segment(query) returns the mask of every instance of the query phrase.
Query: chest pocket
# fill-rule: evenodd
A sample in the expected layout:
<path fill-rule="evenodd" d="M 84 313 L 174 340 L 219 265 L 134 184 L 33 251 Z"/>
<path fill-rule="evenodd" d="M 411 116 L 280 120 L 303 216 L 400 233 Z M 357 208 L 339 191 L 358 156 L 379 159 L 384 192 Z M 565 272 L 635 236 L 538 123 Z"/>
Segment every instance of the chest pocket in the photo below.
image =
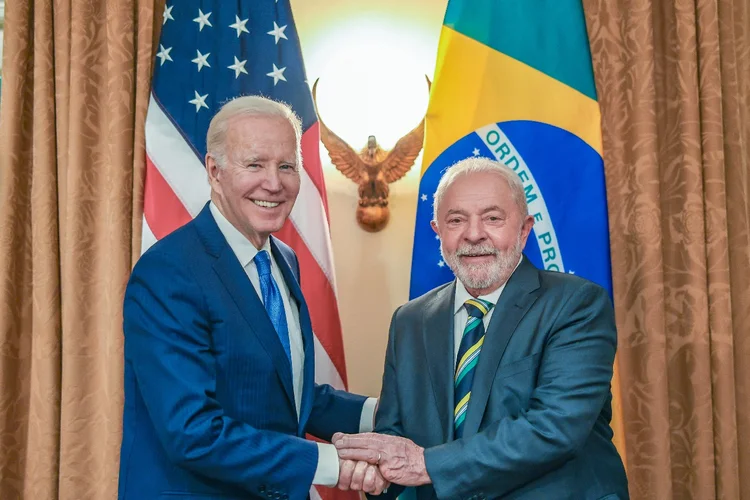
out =
<path fill-rule="evenodd" d="M 483 421 L 488 422 L 496 421 L 501 418 L 518 416 L 521 411 L 525 411 L 528 407 L 530 397 L 536 385 L 541 353 L 537 353 L 499 366 L 490 392 L 490 396 Z"/>

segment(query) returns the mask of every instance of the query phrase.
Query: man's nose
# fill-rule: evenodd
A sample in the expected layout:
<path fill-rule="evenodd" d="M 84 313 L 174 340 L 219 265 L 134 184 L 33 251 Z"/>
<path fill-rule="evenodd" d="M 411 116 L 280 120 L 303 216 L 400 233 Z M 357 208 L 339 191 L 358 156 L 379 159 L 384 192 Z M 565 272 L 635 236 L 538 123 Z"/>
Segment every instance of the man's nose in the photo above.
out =
<path fill-rule="evenodd" d="M 281 190 L 282 186 L 281 178 L 278 167 L 270 167 L 265 170 L 266 177 L 264 181 L 263 186 L 266 190 L 274 192 Z"/>
<path fill-rule="evenodd" d="M 487 238 L 487 234 L 481 219 L 471 219 L 464 237 L 467 242 L 474 244 L 480 243 Z"/>

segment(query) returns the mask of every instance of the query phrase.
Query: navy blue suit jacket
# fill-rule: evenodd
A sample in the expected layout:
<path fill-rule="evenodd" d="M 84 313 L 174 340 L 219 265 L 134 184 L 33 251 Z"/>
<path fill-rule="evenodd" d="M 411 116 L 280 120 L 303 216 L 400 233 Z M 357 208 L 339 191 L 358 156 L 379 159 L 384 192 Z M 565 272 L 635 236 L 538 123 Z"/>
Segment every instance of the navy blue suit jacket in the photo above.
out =
<path fill-rule="evenodd" d="M 375 431 L 408 437 L 425 449 L 425 463 L 433 484 L 417 488 L 419 499 L 481 499 L 485 498 L 577 500 L 628 499 L 627 482 L 623 465 L 612 441 L 610 384 L 616 347 L 616 334 L 612 306 L 606 292 L 596 284 L 568 274 L 539 271 L 525 258 L 509 280 L 491 317 L 476 369 L 462 439 L 453 439 L 454 383 L 454 281 L 403 305 L 394 313 L 386 356 L 382 390 Z M 401 488 L 393 487 L 386 496 L 397 495 Z"/>
<path fill-rule="evenodd" d="M 125 362 L 125 400 L 118 498 L 138 500 L 162 498 L 239 499 L 257 498 L 298 499 L 307 497 L 318 462 L 317 444 L 304 439 L 306 432 L 328 441 L 334 432 L 357 433 L 364 399 L 314 383 L 314 342 L 309 313 L 298 283 L 298 261 L 290 248 L 272 237 L 271 249 L 298 309 L 305 353 L 303 392 L 299 419 L 295 408 L 291 366 L 259 297 L 206 206 L 195 219 L 152 246 L 137 262 L 127 287 L 124 304 Z"/>

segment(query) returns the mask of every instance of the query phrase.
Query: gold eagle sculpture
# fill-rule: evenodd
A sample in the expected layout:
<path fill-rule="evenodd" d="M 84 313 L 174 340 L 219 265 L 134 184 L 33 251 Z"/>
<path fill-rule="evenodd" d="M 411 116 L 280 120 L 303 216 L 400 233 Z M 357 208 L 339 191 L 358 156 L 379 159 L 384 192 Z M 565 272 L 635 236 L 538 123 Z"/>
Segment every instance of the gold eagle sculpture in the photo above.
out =
<path fill-rule="evenodd" d="M 425 121 L 424 117 L 417 127 L 401 138 L 391 150 L 384 150 L 377 142 L 375 136 L 369 135 L 367 145 L 358 152 L 326 126 L 320 115 L 317 104 L 316 95 L 318 80 L 313 83 L 312 94 L 316 112 L 319 120 L 321 139 L 334 166 L 344 175 L 358 184 L 359 201 L 356 216 L 359 226 L 369 232 L 378 232 L 387 225 L 390 215 L 388 204 L 389 184 L 402 178 L 413 165 L 422 148 L 424 140 Z M 430 81 L 427 79 L 429 89 Z"/>

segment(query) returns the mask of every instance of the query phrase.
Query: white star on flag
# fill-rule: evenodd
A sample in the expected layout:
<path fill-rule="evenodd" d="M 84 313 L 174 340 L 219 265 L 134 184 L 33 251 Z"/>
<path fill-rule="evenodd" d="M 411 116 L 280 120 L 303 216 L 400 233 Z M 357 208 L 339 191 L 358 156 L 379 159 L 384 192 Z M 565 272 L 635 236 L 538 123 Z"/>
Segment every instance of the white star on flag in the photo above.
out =
<path fill-rule="evenodd" d="M 246 23 L 250 20 L 248 19 L 240 20 L 240 18 L 235 15 L 236 22 L 228 26 L 237 31 L 237 37 L 239 38 L 242 32 L 249 33 L 249 31 L 246 27 Z"/>
<path fill-rule="evenodd" d="M 443 267 L 445 266 L 445 262 L 442 260 L 440 260 L 437 265 L 442 268 Z"/>
<path fill-rule="evenodd" d="M 209 108 L 205 102 L 205 100 L 208 96 L 208 94 L 201 96 L 196 90 L 195 92 L 195 98 L 189 101 L 189 103 L 195 105 L 196 107 L 196 113 L 203 107 L 207 109 Z"/>
<path fill-rule="evenodd" d="M 165 8 L 163 14 L 163 26 L 169 20 L 174 20 L 174 19 L 171 14 L 171 12 L 174 6 L 173 5 L 171 6 L 165 6 Z"/>
<path fill-rule="evenodd" d="M 275 44 L 277 44 L 281 38 L 288 40 L 287 36 L 284 34 L 284 30 L 288 27 L 286 25 L 279 27 L 274 20 L 274 29 L 266 33 L 275 37 Z"/>
<path fill-rule="evenodd" d="M 208 19 L 212 13 L 213 12 L 209 12 L 205 14 L 204 14 L 200 8 L 199 10 L 199 14 L 197 18 L 193 19 L 193 21 L 199 24 L 199 31 L 202 31 L 203 27 L 207 25 L 207 26 L 212 27 L 212 25 Z"/>
<path fill-rule="evenodd" d="M 160 66 L 163 66 L 164 62 L 168 60 L 173 62 L 173 60 L 169 54 L 173 47 L 165 48 L 160 43 L 159 48 L 160 46 L 160 50 L 157 54 L 157 57 L 161 59 Z"/>
<path fill-rule="evenodd" d="M 239 61 L 235 55 L 234 57 L 234 64 L 229 66 L 227 68 L 235 71 L 235 78 L 237 79 L 241 73 L 248 74 L 248 73 L 244 66 L 248 60 Z"/>
<path fill-rule="evenodd" d="M 421 197 L 421 201 L 427 201 L 428 198 L 426 194 L 422 194 Z"/>
<path fill-rule="evenodd" d="M 277 67 L 274 62 L 273 67 L 273 71 L 265 75 L 271 77 L 274 79 L 274 86 L 278 83 L 279 79 L 286 82 L 287 81 L 283 74 L 284 70 L 285 72 L 286 67 L 280 68 Z"/>
<path fill-rule="evenodd" d="M 203 67 L 211 67 L 209 63 L 207 62 L 207 58 L 210 54 L 211 53 L 201 54 L 199 50 L 197 50 L 197 57 L 191 61 L 197 65 L 197 70 L 200 72 Z"/>
<path fill-rule="evenodd" d="M 439 234 L 438 236 L 436 233 L 435 238 L 436 240 L 440 240 Z"/>
<path fill-rule="evenodd" d="M 474 148 L 473 151 L 473 156 L 479 156 L 480 154 L 480 150 L 478 148 Z"/>

